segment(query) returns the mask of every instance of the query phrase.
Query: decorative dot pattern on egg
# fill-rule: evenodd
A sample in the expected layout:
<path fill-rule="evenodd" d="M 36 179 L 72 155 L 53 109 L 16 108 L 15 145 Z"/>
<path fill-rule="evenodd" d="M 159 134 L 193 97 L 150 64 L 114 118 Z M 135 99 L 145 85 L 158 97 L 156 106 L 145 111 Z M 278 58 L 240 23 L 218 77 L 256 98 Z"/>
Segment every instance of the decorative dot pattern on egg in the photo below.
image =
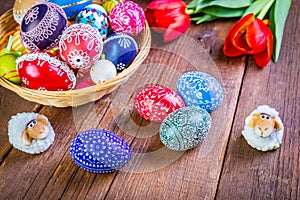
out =
<path fill-rule="evenodd" d="M 89 24 L 94 27 L 97 28 L 102 38 L 105 38 L 108 33 L 108 17 L 106 12 L 105 9 L 101 6 L 97 4 L 93 4 L 86 6 L 77 16 L 74 23 L 78 23 Z"/>
<path fill-rule="evenodd" d="M 107 60 L 100 60 L 97 62 L 91 67 L 90 72 L 90 76 L 93 82 L 96 84 L 100 83 L 113 78 L 117 75 L 117 71 L 115 65 L 111 62 Z"/>
<path fill-rule="evenodd" d="M 179 94 L 185 102 L 187 106 L 198 106 L 205 109 L 209 112 L 216 110 L 221 104 L 223 99 L 223 91 L 222 87 L 218 81 L 210 75 L 202 72 L 196 71 L 191 71 L 183 74 L 179 79 L 176 87 Z"/>
<path fill-rule="evenodd" d="M 117 135 L 109 131 L 100 129 L 95 129 L 93 130 L 89 130 L 79 133 L 72 141 L 70 147 L 70 154 L 73 160 L 78 166 L 87 171 L 95 173 L 109 173 L 118 170 L 124 166 L 129 161 L 131 156 L 131 152 L 129 147 L 126 142 Z"/>
<path fill-rule="evenodd" d="M 76 17 L 80 12 L 85 7 L 90 4 L 92 4 L 92 0 L 48 0 L 48 1 L 56 4 L 63 8 L 67 16 L 68 20 L 73 21 Z"/>
<path fill-rule="evenodd" d="M 56 47 L 59 41 L 63 31 L 67 26 L 67 18 L 63 9 L 56 4 L 48 2 L 44 2 L 46 3 L 41 3 L 34 6 L 27 11 L 22 20 L 20 32 L 21 41 L 26 49 L 31 51 L 35 51 L 49 49 Z"/>
<path fill-rule="evenodd" d="M 105 59 L 109 60 L 110 61 L 116 66 L 117 72 L 120 72 L 127 68 L 134 59 L 136 55 L 138 50 L 138 46 L 134 38 L 126 34 L 120 33 L 114 33 L 106 38 L 104 41 L 103 50 L 103 54 L 105 55 Z"/>
<path fill-rule="evenodd" d="M 145 13 L 140 5 L 132 1 L 122 1 L 115 5 L 112 9 L 109 16 L 109 22 L 112 29 L 115 33 L 125 33 L 133 35 L 136 35 L 143 31 L 145 27 L 146 19 Z"/>
<path fill-rule="evenodd" d="M 167 147 L 173 150 L 179 151 L 183 151 L 194 148 L 198 144 L 203 141 L 208 134 L 211 127 L 212 120 L 210 114 L 205 110 L 199 107 L 195 106 L 187 106 L 174 111 L 165 118 L 160 127 L 160 138 L 162 143 Z"/>
<path fill-rule="evenodd" d="M 170 89 L 162 86 L 150 86 L 146 88 L 145 88 L 140 91 L 136 97 L 135 102 L 135 107 L 138 112 L 144 119 L 155 122 L 162 122 L 165 118 L 167 115 L 176 110 L 185 106 L 185 103 L 177 93 Z"/>

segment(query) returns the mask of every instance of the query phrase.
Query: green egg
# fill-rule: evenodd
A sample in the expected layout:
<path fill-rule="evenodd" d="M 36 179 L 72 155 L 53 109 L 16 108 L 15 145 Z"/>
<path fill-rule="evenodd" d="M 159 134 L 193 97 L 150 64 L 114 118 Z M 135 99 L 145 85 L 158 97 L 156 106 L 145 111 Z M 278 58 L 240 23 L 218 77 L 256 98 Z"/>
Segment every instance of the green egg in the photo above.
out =
<path fill-rule="evenodd" d="M 17 56 L 12 53 L 7 53 L 5 54 L 0 56 L 0 76 L 3 77 L 8 80 L 16 84 L 20 84 L 21 82 L 18 73 L 16 63 Z"/>

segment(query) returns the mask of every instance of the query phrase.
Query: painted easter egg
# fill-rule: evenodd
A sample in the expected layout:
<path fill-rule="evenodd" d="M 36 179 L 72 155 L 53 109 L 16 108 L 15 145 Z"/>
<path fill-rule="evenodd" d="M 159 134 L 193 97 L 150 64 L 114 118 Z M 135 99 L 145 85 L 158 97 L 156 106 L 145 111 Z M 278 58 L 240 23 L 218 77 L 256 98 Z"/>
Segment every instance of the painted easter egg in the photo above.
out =
<path fill-rule="evenodd" d="M 110 61 L 115 65 L 118 72 L 120 72 L 128 67 L 129 67 L 130 64 L 134 59 L 136 55 L 138 50 L 138 46 L 134 39 L 130 36 L 126 34 L 119 33 L 115 33 L 106 38 L 104 42 L 103 53 L 105 55 L 105 59 L 109 60 Z"/>
<path fill-rule="evenodd" d="M 92 4 L 92 0 L 47 0 L 50 2 L 55 3 L 61 7 L 62 7 L 65 12 L 67 16 L 68 20 L 73 21 L 83 8 L 84 9 L 87 5 Z"/>
<path fill-rule="evenodd" d="M 185 106 L 185 103 L 177 93 L 170 89 L 162 86 L 150 86 L 146 88 L 145 88 L 140 91 L 136 97 L 135 102 L 135 107 L 138 113 L 145 119 L 151 121 L 158 122 L 162 122 L 165 118 L 167 115 L 176 110 Z"/>
<path fill-rule="evenodd" d="M 99 60 L 102 52 L 103 46 L 103 41 L 98 30 L 90 25 L 86 24 L 73 24 L 66 29 L 63 33 L 59 43 L 59 48 L 62 59 L 68 63 L 71 68 L 75 69 L 86 68 L 90 68 L 95 62 Z"/>
<path fill-rule="evenodd" d="M 70 154 L 73 160 L 78 166 L 87 171 L 95 173 L 109 173 L 117 170 L 123 167 L 129 161 L 131 156 L 131 152 L 129 147 L 124 140 L 123 140 L 117 135 L 109 131 L 100 129 L 93 130 L 89 130 L 79 133 L 72 141 L 70 147 Z"/>
<path fill-rule="evenodd" d="M 59 60 L 57 57 L 50 53 L 42 51 L 23 55 L 17 59 L 17 64 L 19 75 L 23 84 L 27 87 L 32 89 L 52 91 L 61 91 L 73 89 L 76 83 L 76 78 L 73 72 L 65 62 Z"/>
<path fill-rule="evenodd" d="M 91 67 L 90 72 L 90 76 L 94 83 L 97 84 L 113 78 L 117 75 L 117 71 L 115 65 L 111 62 L 107 60 L 99 60 Z"/>
<path fill-rule="evenodd" d="M 23 17 L 30 8 L 40 3 L 46 2 L 48 0 L 16 0 L 14 1 L 13 10 L 13 16 L 15 21 L 19 24 L 21 24 L 22 20 Z"/>
<path fill-rule="evenodd" d="M 211 112 L 216 109 L 221 105 L 223 98 L 223 90 L 220 84 L 215 78 L 208 74 L 202 72 L 196 71 L 191 71 L 183 74 L 179 79 L 177 83 L 177 91 L 182 98 L 185 102 L 187 106 L 198 106 L 205 109 L 209 112 Z"/>
<path fill-rule="evenodd" d="M 16 62 L 17 56 L 16 56 L 12 54 L 6 53 L 8 54 L 1 55 L 0 58 L 0 76 L 16 84 L 20 84 L 21 82 L 18 73 L 16 65 Z"/>
<path fill-rule="evenodd" d="M 141 6 L 138 4 L 132 1 L 122 1 L 124 2 L 120 2 L 113 7 L 110 13 L 109 18 L 109 22 L 111 27 L 114 32 L 119 33 L 125 33 L 133 35 L 137 35 L 138 34 L 143 30 L 145 26 L 146 18 L 145 14 Z"/>
<path fill-rule="evenodd" d="M 101 6 L 97 4 L 93 4 L 86 6 L 77 16 L 74 23 L 79 23 L 88 24 L 98 29 L 99 32 L 103 39 L 104 38 L 105 38 L 108 32 L 108 17 L 106 12 L 104 8 Z"/>
<path fill-rule="evenodd" d="M 102 5 L 102 6 L 106 11 L 109 15 L 111 11 L 114 6 L 118 3 L 122 1 L 123 0 L 107 0 L 109 1 L 105 1 Z"/>
<path fill-rule="evenodd" d="M 63 31 L 67 26 L 67 19 L 65 14 L 63 10 L 56 4 L 48 2 L 38 4 L 28 10 L 24 16 L 21 25 L 20 34 L 21 40 L 25 48 L 32 51 L 42 50 L 46 49 L 50 49 L 54 47 L 58 44 L 60 37 Z"/>
<path fill-rule="evenodd" d="M 94 84 L 92 84 L 88 81 L 81 81 L 76 84 L 75 89 L 81 89 L 89 87 L 93 85 Z"/>
<path fill-rule="evenodd" d="M 197 106 L 188 106 L 176 110 L 167 116 L 160 126 L 160 138 L 162 143 L 167 147 L 173 150 L 179 151 L 183 151 L 194 148 L 198 144 L 205 139 L 209 132 L 211 126 L 212 120 L 210 114 L 206 110 L 201 108 Z"/>
<path fill-rule="evenodd" d="M 21 52 L 25 50 L 25 48 L 22 43 L 21 40 L 20 36 L 20 32 L 19 30 L 15 32 L 13 36 L 12 44 L 11 48 L 13 51 L 17 51 Z"/>

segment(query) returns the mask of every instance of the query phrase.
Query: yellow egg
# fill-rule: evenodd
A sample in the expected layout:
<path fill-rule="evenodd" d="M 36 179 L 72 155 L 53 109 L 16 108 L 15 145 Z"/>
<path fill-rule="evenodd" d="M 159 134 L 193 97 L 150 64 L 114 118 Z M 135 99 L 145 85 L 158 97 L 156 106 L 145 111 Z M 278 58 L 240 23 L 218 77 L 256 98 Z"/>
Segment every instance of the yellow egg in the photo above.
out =
<path fill-rule="evenodd" d="M 14 38 L 12 42 L 12 47 L 10 48 L 14 51 L 19 51 L 21 52 L 25 50 L 25 48 L 22 43 L 20 39 L 20 31 L 16 31 L 13 36 L 14 36 Z"/>
<path fill-rule="evenodd" d="M 27 10 L 28 10 L 35 5 L 44 2 L 46 2 L 46 0 L 15 0 L 13 8 L 13 14 L 14 18 L 17 23 L 21 24 L 22 19 L 25 14 L 26 14 Z"/>

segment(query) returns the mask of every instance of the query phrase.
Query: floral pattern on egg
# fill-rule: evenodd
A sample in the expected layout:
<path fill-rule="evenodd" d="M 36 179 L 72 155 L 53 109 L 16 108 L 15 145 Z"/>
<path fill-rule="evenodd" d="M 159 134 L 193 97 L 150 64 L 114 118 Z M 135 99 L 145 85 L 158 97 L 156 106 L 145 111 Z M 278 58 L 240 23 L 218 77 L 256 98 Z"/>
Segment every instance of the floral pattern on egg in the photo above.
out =
<path fill-rule="evenodd" d="M 204 109 L 200 108 L 196 106 L 187 106 L 174 111 L 165 118 L 160 127 L 160 138 L 163 144 L 167 147 L 173 150 L 179 151 L 183 151 L 194 148 L 198 144 L 203 141 L 208 134 L 211 127 L 212 120 L 210 114 Z"/>
<path fill-rule="evenodd" d="M 205 109 L 209 112 L 211 112 L 216 109 L 221 105 L 223 98 L 223 90 L 219 82 L 215 78 L 208 74 L 202 72 L 196 71 L 191 71 L 183 74 L 179 79 L 177 83 L 177 91 L 183 99 L 187 106 L 199 106 Z"/>

